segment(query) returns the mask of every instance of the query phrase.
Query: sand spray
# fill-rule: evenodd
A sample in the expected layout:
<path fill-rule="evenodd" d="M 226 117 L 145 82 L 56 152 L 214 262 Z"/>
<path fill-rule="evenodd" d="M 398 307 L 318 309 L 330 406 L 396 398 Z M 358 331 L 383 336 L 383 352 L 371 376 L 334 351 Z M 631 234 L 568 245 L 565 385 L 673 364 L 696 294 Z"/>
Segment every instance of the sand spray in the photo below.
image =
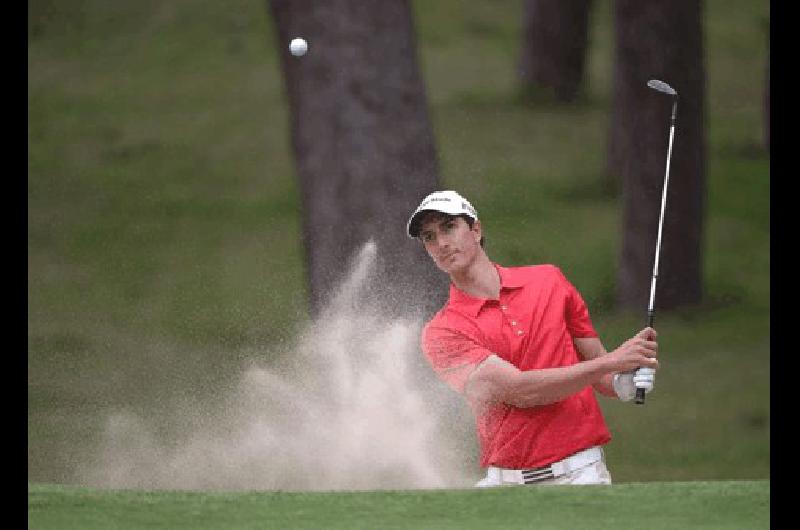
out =
<path fill-rule="evenodd" d="M 92 461 L 80 467 L 79 482 L 92 487 L 166 489 L 240 490 L 251 489 L 284 490 L 397 489 L 470 487 L 478 474 L 471 417 L 462 399 L 435 377 L 421 353 L 418 340 L 424 319 L 382 316 L 369 282 L 375 268 L 378 247 L 370 241 L 361 249 L 348 275 L 319 316 L 309 323 L 275 361 L 252 360 L 232 387 L 210 402 L 174 403 L 160 410 L 183 429 L 177 436 L 161 436 L 150 418 L 121 409 L 108 416 L 97 450 L 92 452 Z"/>

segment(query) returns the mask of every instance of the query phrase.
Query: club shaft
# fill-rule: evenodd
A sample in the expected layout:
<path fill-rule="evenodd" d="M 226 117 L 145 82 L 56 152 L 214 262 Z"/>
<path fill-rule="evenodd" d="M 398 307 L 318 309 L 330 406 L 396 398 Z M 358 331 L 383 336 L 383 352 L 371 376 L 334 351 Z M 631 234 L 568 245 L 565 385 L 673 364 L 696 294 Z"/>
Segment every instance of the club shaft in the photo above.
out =
<path fill-rule="evenodd" d="M 675 122 L 677 106 L 677 98 L 673 102 L 667 157 L 664 181 L 663 187 L 656 245 L 648 308 L 648 316 L 647 327 L 653 327 L 655 311 L 654 306 L 655 296 L 658 274 L 663 227 L 669 180 L 671 156 L 674 136 Z M 643 404 L 645 400 L 645 388 L 637 388 L 636 392 L 635 401 L 638 404 Z"/>
<path fill-rule="evenodd" d="M 656 286 L 658 275 L 658 270 L 660 258 L 660 251 L 662 239 L 664 215 L 666 206 L 669 177 L 670 164 L 672 148 L 674 136 L 674 117 L 670 128 L 670 132 L 666 168 L 662 194 L 655 255 L 648 308 L 648 314 L 651 315 L 654 311 L 654 305 Z"/>

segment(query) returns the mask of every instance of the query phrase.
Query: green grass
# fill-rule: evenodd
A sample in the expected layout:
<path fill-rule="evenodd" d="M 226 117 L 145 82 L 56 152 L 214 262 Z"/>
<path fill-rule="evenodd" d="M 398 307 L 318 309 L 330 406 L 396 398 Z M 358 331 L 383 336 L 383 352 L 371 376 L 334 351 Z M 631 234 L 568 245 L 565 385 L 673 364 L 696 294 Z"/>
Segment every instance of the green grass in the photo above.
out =
<path fill-rule="evenodd" d="M 29 485 L 28 527 L 43 530 L 48 528 L 89 530 L 114 528 L 193 529 L 216 528 L 417 528 L 458 529 L 481 528 L 616 529 L 622 527 L 645 527 L 652 530 L 703 528 L 748 529 L 769 528 L 770 481 L 733 481 L 729 482 L 677 482 L 657 484 L 630 484 L 607 487 L 584 486 L 518 487 L 483 490 L 336 492 L 253 492 L 219 493 L 167 491 L 102 491 L 69 487 Z"/>
<path fill-rule="evenodd" d="M 70 483 L 90 458 L 106 414 L 123 406 L 156 417 L 160 406 L 176 398 L 209 399 L 252 358 L 267 360 L 308 320 L 297 188 L 287 133 L 288 118 L 272 25 L 264 4 L 243 1 L 107 2 L 29 2 L 28 89 L 28 472 L 32 481 Z M 663 362 L 655 391 L 643 409 L 601 400 L 615 439 L 606 452 L 616 482 L 671 480 L 760 479 L 769 478 L 770 240 L 770 160 L 760 144 L 768 1 L 705 2 L 708 156 L 704 268 L 706 299 L 700 307 L 657 316 Z M 620 203 L 602 187 L 612 68 L 611 2 L 596 3 L 592 16 L 586 99 L 574 106 L 519 103 L 515 82 L 521 0 L 486 4 L 444 0 L 414 3 L 419 48 L 444 185 L 465 192 L 481 211 L 491 257 L 506 265 L 542 262 L 559 264 L 585 296 L 607 347 L 614 347 L 643 324 L 643 315 L 617 314 L 612 302 L 620 239 Z"/>

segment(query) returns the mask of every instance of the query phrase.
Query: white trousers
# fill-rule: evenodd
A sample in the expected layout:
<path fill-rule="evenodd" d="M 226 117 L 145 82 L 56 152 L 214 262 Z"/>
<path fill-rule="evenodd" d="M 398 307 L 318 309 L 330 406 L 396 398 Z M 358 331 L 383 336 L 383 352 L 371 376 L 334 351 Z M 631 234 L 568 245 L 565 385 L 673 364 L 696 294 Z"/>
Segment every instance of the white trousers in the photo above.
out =
<path fill-rule="evenodd" d="M 562 485 L 566 484 L 577 485 L 610 485 L 612 482 L 610 474 L 603 459 L 571 471 L 563 475 L 553 478 L 538 481 L 531 485 Z M 475 487 L 493 487 L 509 485 L 515 485 L 500 481 L 496 474 L 488 473 L 486 477 L 478 482 Z"/>

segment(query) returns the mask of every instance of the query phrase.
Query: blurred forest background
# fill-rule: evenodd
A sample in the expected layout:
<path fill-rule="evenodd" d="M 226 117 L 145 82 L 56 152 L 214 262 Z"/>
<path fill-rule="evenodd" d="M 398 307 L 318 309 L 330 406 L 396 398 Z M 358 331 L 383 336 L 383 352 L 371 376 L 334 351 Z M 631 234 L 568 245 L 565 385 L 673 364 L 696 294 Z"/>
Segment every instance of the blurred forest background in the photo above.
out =
<path fill-rule="evenodd" d="M 265 1 L 35 1 L 28 3 L 28 469 L 31 482 L 72 482 L 96 445 L 107 411 L 125 407 L 155 418 L 170 399 L 212 399 L 253 359 L 270 363 L 314 316 L 303 238 L 303 198 L 290 136 L 292 119 L 284 75 L 286 44 Z M 578 91 L 560 99 L 524 91 L 519 78 L 525 2 L 415 1 L 410 5 L 440 188 L 459 190 L 477 206 L 486 232 L 490 257 L 503 265 L 557 263 L 584 295 L 607 348 L 613 348 L 645 323 L 645 304 L 639 311 L 617 304 L 624 229 L 622 184 L 609 182 L 609 136 L 614 98 L 614 1 L 595 1 L 588 12 L 585 71 Z M 663 368 L 644 408 L 600 399 L 615 438 L 606 451 L 616 481 L 769 478 L 770 251 L 768 109 L 769 1 L 703 2 L 705 179 L 700 301 L 657 314 Z M 669 123 L 666 115 L 647 126 L 665 139 Z M 659 148 L 656 166 L 645 169 L 663 176 L 665 151 Z M 675 150 L 681 144 L 682 107 L 678 111 Z M 368 227 L 377 232 L 403 229 L 402 225 Z M 316 42 L 309 38 L 310 52 L 301 61 L 314 58 Z"/>

